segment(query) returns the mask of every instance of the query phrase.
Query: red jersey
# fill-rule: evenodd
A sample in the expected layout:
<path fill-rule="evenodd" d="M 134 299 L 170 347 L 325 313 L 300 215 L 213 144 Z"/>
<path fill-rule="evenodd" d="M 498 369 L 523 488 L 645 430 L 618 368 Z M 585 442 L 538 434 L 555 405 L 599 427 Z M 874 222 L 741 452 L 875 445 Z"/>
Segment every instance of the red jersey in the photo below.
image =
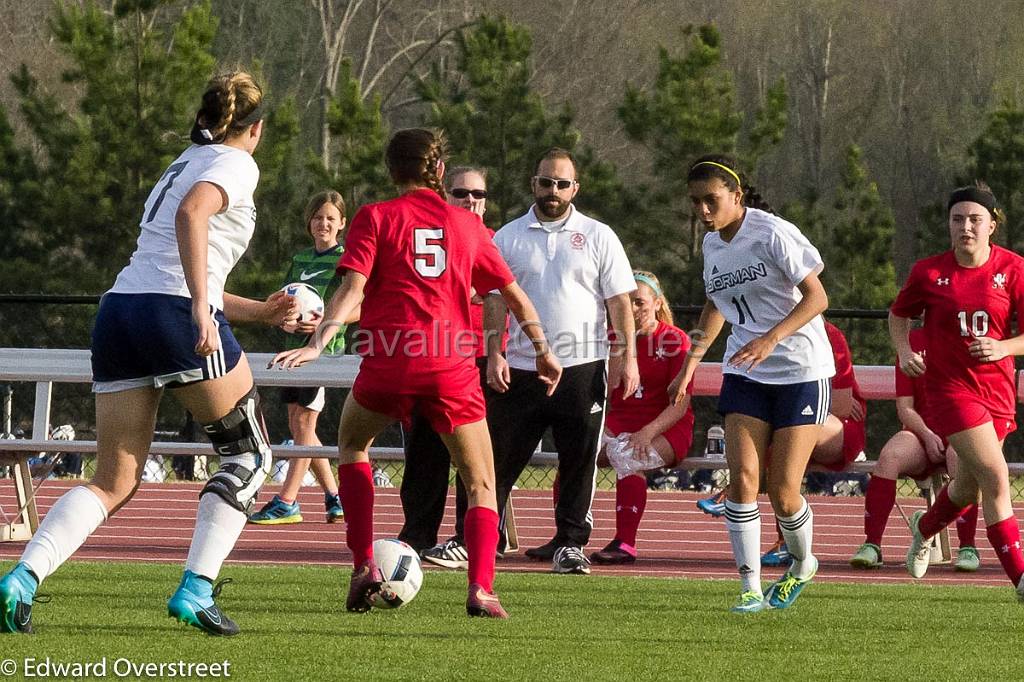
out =
<path fill-rule="evenodd" d="M 640 384 L 635 394 L 627 399 L 623 399 L 621 388 L 612 392 L 607 415 L 607 428 L 614 433 L 628 432 L 633 433 L 650 423 L 669 405 L 667 390 L 668 386 L 682 368 L 686 354 L 691 345 L 689 337 L 680 329 L 660 321 L 650 335 L 637 335 L 637 356 Z M 691 433 L 694 423 L 694 412 L 691 404 L 687 411 L 674 428 L 680 427 Z M 686 392 L 692 396 L 692 381 Z M 686 453 L 676 453 L 681 459 Z"/>
<path fill-rule="evenodd" d="M 896 397 L 912 397 L 914 402 L 913 407 L 927 423 L 928 419 L 928 401 L 923 378 L 913 378 L 906 375 L 898 366 L 895 374 Z M 909 339 L 912 350 L 925 356 L 926 366 L 929 358 L 926 348 L 926 338 L 924 330 L 920 328 L 910 330 Z"/>
<path fill-rule="evenodd" d="M 826 320 L 824 323 L 825 331 L 832 348 L 836 370 L 835 374 L 831 380 L 831 389 L 852 389 L 853 399 L 859 404 L 862 410 L 866 415 L 866 402 L 862 395 L 856 378 L 852 361 L 852 356 L 847 342 L 841 330 Z"/>
<path fill-rule="evenodd" d="M 980 362 L 969 354 L 968 348 L 975 338 L 982 336 L 1000 340 L 1012 337 L 1011 321 L 1014 313 L 1024 313 L 1024 259 L 1014 253 L 992 244 L 990 258 L 978 268 L 966 268 L 958 264 L 952 251 L 918 261 L 890 309 L 894 315 L 909 318 L 924 314 L 925 344 L 928 350 L 924 385 L 929 395 L 952 401 L 963 395 L 981 402 L 994 414 L 1011 415 L 1015 414 L 1014 363 L 1012 356 L 996 362 Z"/>
<path fill-rule="evenodd" d="M 364 358 L 362 368 L 374 373 L 376 385 L 389 385 L 394 393 L 456 394 L 479 386 L 479 374 L 474 362 L 478 340 L 469 290 L 485 292 L 506 287 L 515 280 L 478 216 L 462 208 L 451 206 L 430 189 L 419 189 L 390 201 L 363 206 L 353 218 L 346 238 L 345 251 L 338 265 L 339 274 L 349 269 L 367 276 L 359 330 L 353 348 Z"/>

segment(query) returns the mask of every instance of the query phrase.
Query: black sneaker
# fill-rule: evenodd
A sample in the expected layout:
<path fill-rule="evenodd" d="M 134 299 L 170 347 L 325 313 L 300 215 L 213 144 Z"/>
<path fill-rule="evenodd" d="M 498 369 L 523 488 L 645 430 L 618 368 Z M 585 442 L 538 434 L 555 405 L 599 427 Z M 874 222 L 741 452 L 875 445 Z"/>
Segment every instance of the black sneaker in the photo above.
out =
<path fill-rule="evenodd" d="M 455 569 L 467 569 L 469 564 L 467 547 L 458 540 L 453 538 L 423 551 L 421 555 L 423 559 L 439 566 Z"/>
<path fill-rule="evenodd" d="M 525 556 L 533 560 L 538 561 L 547 562 L 552 561 L 559 546 L 553 538 L 552 540 L 538 547 L 525 550 Z"/>
<path fill-rule="evenodd" d="M 581 548 L 572 546 L 564 546 L 558 548 L 555 552 L 553 558 L 552 572 L 560 574 L 591 574 L 590 562 L 584 554 Z"/>

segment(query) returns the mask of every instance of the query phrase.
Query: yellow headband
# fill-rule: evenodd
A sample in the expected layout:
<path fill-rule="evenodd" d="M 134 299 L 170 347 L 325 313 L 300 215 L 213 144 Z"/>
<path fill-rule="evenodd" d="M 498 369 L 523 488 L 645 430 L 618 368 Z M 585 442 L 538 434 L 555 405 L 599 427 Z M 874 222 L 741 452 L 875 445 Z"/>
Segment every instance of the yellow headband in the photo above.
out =
<path fill-rule="evenodd" d="M 712 161 L 702 161 L 694 164 L 693 168 L 702 165 L 712 165 L 725 171 L 731 175 L 736 181 L 739 187 L 742 188 L 742 183 L 738 174 L 730 168 L 722 164 Z"/>

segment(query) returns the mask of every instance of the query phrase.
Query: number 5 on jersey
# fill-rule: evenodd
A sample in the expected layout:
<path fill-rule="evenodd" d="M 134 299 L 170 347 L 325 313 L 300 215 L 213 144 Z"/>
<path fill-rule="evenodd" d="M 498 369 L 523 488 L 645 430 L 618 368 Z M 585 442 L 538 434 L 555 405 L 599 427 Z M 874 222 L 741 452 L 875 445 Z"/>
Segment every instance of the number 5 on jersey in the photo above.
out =
<path fill-rule="evenodd" d="M 446 252 L 444 248 L 444 228 L 414 228 L 414 267 L 421 276 L 428 278 L 438 278 L 446 269 L 447 263 Z"/>

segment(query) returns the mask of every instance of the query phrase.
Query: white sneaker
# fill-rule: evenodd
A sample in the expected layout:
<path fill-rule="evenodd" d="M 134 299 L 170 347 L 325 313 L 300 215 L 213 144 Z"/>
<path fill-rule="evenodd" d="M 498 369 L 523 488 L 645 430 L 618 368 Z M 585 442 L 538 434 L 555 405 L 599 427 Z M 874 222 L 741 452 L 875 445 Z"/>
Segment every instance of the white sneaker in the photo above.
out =
<path fill-rule="evenodd" d="M 929 542 L 921 534 L 919 530 L 919 522 L 925 511 L 919 510 L 910 517 L 910 529 L 912 533 L 912 540 L 907 553 L 906 566 L 909 574 L 916 579 L 924 577 L 929 567 L 930 553 Z"/>

